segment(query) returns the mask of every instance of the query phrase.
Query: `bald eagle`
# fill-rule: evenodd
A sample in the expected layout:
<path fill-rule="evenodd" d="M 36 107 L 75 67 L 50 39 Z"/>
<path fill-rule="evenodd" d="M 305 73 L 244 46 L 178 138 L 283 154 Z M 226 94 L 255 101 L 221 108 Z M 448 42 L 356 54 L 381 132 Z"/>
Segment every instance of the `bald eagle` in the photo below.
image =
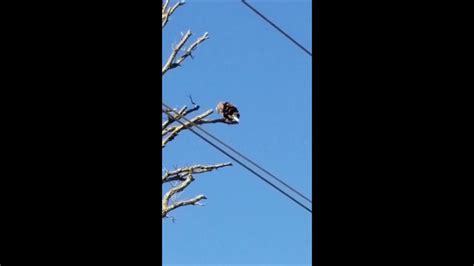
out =
<path fill-rule="evenodd" d="M 226 121 L 231 122 L 239 122 L 240 115 L 238 110 L 235 106 L 228 102 L 219 102 L 216 108 L 216 111 L 223 116 Z"/>

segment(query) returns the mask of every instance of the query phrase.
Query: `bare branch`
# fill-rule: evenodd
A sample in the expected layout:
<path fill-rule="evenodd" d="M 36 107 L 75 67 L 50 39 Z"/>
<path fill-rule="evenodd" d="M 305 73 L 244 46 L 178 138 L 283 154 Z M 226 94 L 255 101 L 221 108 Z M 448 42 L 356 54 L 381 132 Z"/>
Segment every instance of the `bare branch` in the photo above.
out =
<path fill-rule="evenodd" d="M 190 56 L 192 57 L 192 53 L 197 47 L 199 45 L 203 42 L 209 38 L 209 34 L 206 32 L 192 44 L 187 48 L 183 55 L 182 55 L 176 60 L 178 53 L 182 50 L 184 45 L 191 36 L 192 32 L 188 30 L 183 36 L 179 43 L 174 47 L 172 52 L 165 65 L 163 66 L 162 71 L 162 77 L 168 71 L 179 66 L 181 66 L 181 64 L 186 58 Z"/>
<path fill-rule="evenodd" d="M 171 187 L 162 198 L 162 218 L 170 217 L 168 213 L 180 207 L 192 205 L 204 205 L 200 202 L 207 198 L 203 195 L 199 195 L 191 199 L 179 201 L 176 200 L 180 193 L 186 189 L 194 180 L 193 175 L 205 173 L 225 167 L 232 166 L 231 162 L 212 165 L 195 165 L 177 169 L 173 171 L 165 170 L 164 175 L 162 169 L 162 186 L 168 183 Z M 189 96 L 193 107 L 189 109 L 186 105 L 180 109 L 166 109 L 162 108 L 162 151 L 166 145 L 174 139 L 183 131 L 191 128 L 197 125 L 219 123 L 234 124 L 234 122 L 229 122 L 223 118 L 215 119 L 207 119 L 214 111 L 209 110 L 191 119 L 185 117 L 200 109 L 199 105 L 195 104 L 191 96 Z M 193 53 L 199 45 L 209 38 L 209 34 L 206 32 L 187 48 L 184 47 L 192 35 L 192 33 L 189 29 L 181 38 L 177 45 L 172 44 L 172 52 L 162 68 L 162 77 L 170 70 L 180 66 L 187 57 L 193 58 Z M 170 0 L 162 0 L 162 32 L 170 18 L 179 7 L 186 3 L 182 0 L 170 5 Z M 182 118 L 186 118 L 186 122 L 180 123 Z"/>
<path fill-rule="evenodd" d="M 174 13 L 177 8 L 185 4 L 185 1 L 179 1 L 173 6 L 168 8 L 169 0 L 167 0 L 163 3 L 162 8 L 162 29 L 164 28 L 169 20 L 169 17 Z"/>
<path fill-rule="evenodd" d="M 178 186 L 172 188 L 163 196 L 162 203 L 162 213 L 163 217 L 167 214 L 165 213 L 168 208 L 169 201 L 171 197 L 177 193 L 182 191 L 187 187 L 190 185 L 190 184 L 194 179 L 192 175 L 190 174 L 186 177 L 185 181 L 181 182 Z"/>
<path fill-rule="evenodd" d="M 181 192 L 182 191 L 187 187 L 189 186 L 192 181 L 194 181 L 194 179 L 192 175 L 190 174 L 188 174 L 183 182 L 182 182 L 178 185 L 170 189 L 163 197 L 162 204 L 164 210 L 168 205 L 168 203 L 171 197 L 177 193 Z"/>
<path fill-rule="evenodd" d="M 222 123 L 230 125 L 239 124 L 235 121 L 230 121 L 223 118 L 213 119 L 204 119 L 214 112 L 211 109 L 204 113 L 192 119 L 186 119 L 186 121 L 181 121 L 184 123 L 171 127 L 169 127 L 172 123 L 184 117 L 190 113 L 199 109 L 199 105 L 197 105 L 193 108 L 188 110 L 184 107 L 180 110 L 179 115 L 175 114 L 167 109 L 162 111 L 167 113 L 169 119 L 163 124 L 162 129 L 162 137 L 166 137 L 162 142 L 162 148 L 163 148 L 176 137 L 180 134 L 181 131 L 194 127 L 198 125 L 209 124 Z M 173 114 L 172 118 L 169 114 Z M 167 136 L 165 135 L 170 134 Z"/>
<path fill-rule="evenodd" d="M 200 201 L 207 198 L 203 195 L 200 195 L 192 199 L 183 201 L 179 201 L 170 205 L 169 204 L 170 198 L 177 193 L 181 192 L 191 184 L 194 179 L 192 175 L 193 174 L 188 174 L 185 180 L 178 185 L 179 186 L 174 187 L 167 192 L 163 197 L 162 202 L 162 218 L 166 217 L 169 212 L 177 208 L 190 205 L 197 205 L 199 201 Z"/>
<path fill-rule="evenodd" d="M 189 173 L 194 174 L 199 174 L 208 172 L 219 169 L 225 167 L 232 166 L 232 163 L 220 163 L 222 164 L 208 165 L 194 165 L 189 167 L 181 168 L 171 171 L 166 171 L 165 175 L 162 176 L 162 183 L 170 182 L 175 181 L 185 181 L 186 177 Z"/>
<path fill-rule="evenodd" d="M 177 60 L 176 59 L 176 64 L 179 65 L 189 56 L 193 57 L 192 56 L 192 52 L 197 48 L 197 46 L 209 38 L 209 34 L 206 32 L 204 35 L 199 38 L 192 44 L 189 47 L 183 55 Z"/>
<path fill-rule="evenodd" d="M 168 110 L 166 109 L 162 110 L 162 114 L 163 112 L 168 118 L 169 119 L 162 123 L 162 133 L 166 130 L 169 125 L 171 125 L 175 120 L 176 122 L 176 118 L 182 117 L 184 113 L 187 109 L 187 106 L 185 106 L 180 110 L 176 112 L 179 114 L 172 116 L 168 115 L 170 114 L 174 114 L 176 110 Z"/>
<path fill-rule="evenodd" d="M 192 128 L 193 126 L 201 124 L 200 121 L 208 116 L 213 113 L 212 109 L 204 113 L 193 118 L 186 122 L 184 122 L 175 128 L 162 142 L 162 148 L 164 148 L 165 147 L 167 143 L 171 142 L 175 137 L 179 135 L 180 132 L 186 129 Z"/>
<path fill-rule="evenodd" d="M 168 133 L 174 130 L 177 127 L 167 128 L 167 127 L 178 120 L 179 120 L 183 117 L 184 117 L 193 112 L 198 110 L 200 107 L 199 105 L 196 105 L 192 108 L 187 110 L 187 106 L 184 106 L 176 115 L 175 111 L 169 110 L 162 110 L 162 112 L 166 114 L 168 116 L 168 120 L 163 123 L 162 126 L 162 137 L 166 135 Z"/>
<path fill-rule="evenodd" d="M 201 200 L 208 199 L 203 195 L 199 195 L 194 198 L 189 200 L 181 201 L 175 203 L 170 206 L 169 206 L 162 210 L 162 218 L 166 217 L 169 212 L 176 209 L 180 207 L 192 205 L 203 205 L 199 203 Z"/>
<path fill-rule="evenodd" d="M 162 3 L 162 17 L 164 13 L 165 13 L 169 3 L 169 0 L 164 0 L 166 1 Z"/>
<path fill-rule="evenodd" d="M 203 119 L 198 122 L 200 125 L 205 124 L 222 123 L 232 125 L 239 124 L 239 122 L 235 121 L 230 121 L 224 118 L 218 118 L 220 119 L 207 120 Z"/>
<path fill-rule="evenodd" d="M 169 70 L 179 66 L 179 64 L 176 64 L 175 61 L 176 57 L 178 53 L 183 47 L 186 42 L 191 36 L 192 34 L 190 30 L 188 30 L 183 36 L 178 44 L 174 47 L 172 52 L 165 65 L 162 69 L 162 76 Z"/>

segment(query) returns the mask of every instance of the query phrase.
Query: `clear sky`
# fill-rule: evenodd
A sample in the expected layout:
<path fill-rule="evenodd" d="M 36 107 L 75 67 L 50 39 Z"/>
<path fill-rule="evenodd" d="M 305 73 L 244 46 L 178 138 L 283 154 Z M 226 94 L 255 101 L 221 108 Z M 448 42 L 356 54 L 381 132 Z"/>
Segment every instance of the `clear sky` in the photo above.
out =
<path fill-rule="evenodd" d="M 205 125 L 205 129 L 253 160 L 306 195 L 312 197 L 311 108 L 312 58 L 239 1 L 200 1 L 190 0 L 178 9 L 163 32 L 163 54 L 166 58 L 171 50 L 171 43 L 180 41 L 181 33 L 190 29 L 194 34 L 190 42 L 207 31 L 211 37 L 194 52 L 194 60 L 187 59 L 181 68 L 172 70 L 165 75 L 163 82 L 163 101 L 173 107 L 190 106 L 189 95 L 201 106 L 200 113 L 214 108 L 219 101 L 230 101 L 238 107 L 241 115 L 241 124 L 231 126 L 222 124 Z M 186 191 L 179 196 L 182 200 L 204 193 L 208 198 L 204 207 L 192 206 L 181 208 L 171 213 L 176 219 L 175 223 L 168 219 L 163 220 L 163 265 L 181 264 L 194 265 L 278 264 L 293 265 L 312 264 L 312 215 L 235 162 L 233 167 L 224 168 L 215 172 L 195 176 L 196 179 Z M 251 4 L 308 49 L 312 51 L 311 1 L 266 1 L 248 0 Z M 190 132 L 185 132 L 163 150 L 163 166 L 169 169 L 196 164 L 212 164 L 232 161 Z"/>

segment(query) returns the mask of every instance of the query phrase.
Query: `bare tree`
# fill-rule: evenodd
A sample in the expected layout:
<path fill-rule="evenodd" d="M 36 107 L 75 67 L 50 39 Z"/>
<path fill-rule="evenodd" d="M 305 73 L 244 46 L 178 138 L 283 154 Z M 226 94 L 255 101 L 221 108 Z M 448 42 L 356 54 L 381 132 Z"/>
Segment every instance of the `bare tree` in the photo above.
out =
<path fill-rule="evenodd" d="M 202 205 L 201 201 L 207 198 L 203 195 L 198 195 L 193 198 L 180 201 L 178 195 L 186 189 L 194 180 L 194 176 L 200 174 L 208 172 L 233 165 L 230 163 L 222 163 L 211 165 L 196 165 L 179 168 L 171 171 L 165 170 L 162 174 L 162 183 L 163 191 L 168 191 L 163 195 L 162 202 L 162 218 L 169 217 L 170 212 L 180 207 L 192 205 Z M 184 106 L 180 109 L 169 109 L 162 106 L 162 153 L 167 146 L 183 132 L 199 125 L 215 123 L 236 124 L 228 121 L 223 118 L 213 119 L 208 118 L 214 111 L 211 109 L 190 119 L 189 115 L 198 111 L 200 107 L 191 100 L 192 108 Z M 185 47 L 192 34 L 191 30 L 188 30 L 177 44 L 173 45 L 171 53 L 166 62 L 162 68 L 162 79 L 168 71 L 180 66 L 188 57 L 192 58 L 192 54 L 200 44 L 207 40 L 209 36 L 207 32 L 198 38 L 190 45 Z M 162 1 L 162 32 L 170 18 L 178 8 L 184 5 L 184 0 L 171 5 L 168 0 Z M 168 190 L 164 189 L 167 184 L 169 186 Z M 182 124 L 177 121 L 182 121 Z"/>

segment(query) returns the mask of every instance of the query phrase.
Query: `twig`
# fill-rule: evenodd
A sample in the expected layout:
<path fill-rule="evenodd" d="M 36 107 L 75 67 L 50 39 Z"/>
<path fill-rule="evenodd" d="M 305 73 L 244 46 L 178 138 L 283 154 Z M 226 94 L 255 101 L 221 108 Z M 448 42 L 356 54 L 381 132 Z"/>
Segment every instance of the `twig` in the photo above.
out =
<path fill-rule="evenodd" d="M 196 104 L 193 100 L 191 95 L 189 95 L 190 100 L 192 104 L 196 106 Z"/>

